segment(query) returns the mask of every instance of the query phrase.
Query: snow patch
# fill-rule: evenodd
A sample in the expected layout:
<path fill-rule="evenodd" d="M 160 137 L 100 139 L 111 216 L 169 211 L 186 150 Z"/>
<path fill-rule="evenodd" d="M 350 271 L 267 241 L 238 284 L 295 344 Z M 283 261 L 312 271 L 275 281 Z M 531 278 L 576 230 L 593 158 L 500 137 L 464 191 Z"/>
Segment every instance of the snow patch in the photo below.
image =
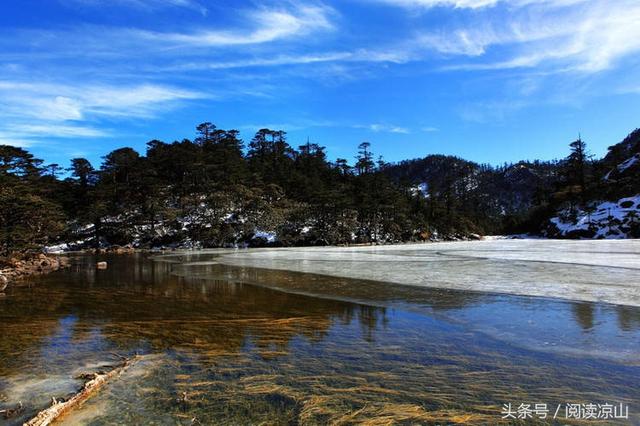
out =
<path fill-rule="evenodd" d="M 277 241 L 277 237 L 276 233 L 272 232 L 257 230 L 254 235 L 252 239 L 256 239 L 259 238 L 265 239 L 268 243 L 273 243 Z"/>
<path fill-rule="evenodd" d="M 628 169 L 640 163 L 640 154 L 636 154 L 634 155 L 618 165 L 613 169 L 608 172 L 603 178 L 604 181 L 608 181 L 610 178 L 612 173 L 617 171 L 617 173 L 623 173 Z"/>
<path fill-rule="evenodd" d="M 411 188 L 410 189 L 412 196 L 422 195 L 423 197 L 428 198 L 429 196 L 429 188 L 428 183 L 424 182 L 421 183 Z"/>
<path fill-rule="evenodd" d="M 557 229 L 559 236 L 578 236 L 584 238 L 596 238 L 619 239 L 632 237 L 631 232 L 633 228 L 640 225 L 640 194 L 632 197 L 623 198 L 615 202 L 605 202 L 595 203 L 586 208 L 574 210 L 566 209 L 560 212 L 558 216 L 549 220 Z"/>
<path fill-rule="evenodd" d="M 618 171 L 621 173 L 623 172 L 627 169 L 631 167 L 640 161 L 640 154 L 635 154 L 635 155 L 628 159 L 624 162 L 617 166 Z"/>

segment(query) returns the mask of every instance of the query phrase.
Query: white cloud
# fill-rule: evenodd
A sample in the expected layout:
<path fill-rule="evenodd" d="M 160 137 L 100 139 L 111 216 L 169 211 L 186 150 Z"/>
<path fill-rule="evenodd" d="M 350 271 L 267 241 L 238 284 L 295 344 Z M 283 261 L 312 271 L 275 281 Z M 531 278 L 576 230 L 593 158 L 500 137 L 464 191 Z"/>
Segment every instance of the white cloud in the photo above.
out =
<path fill-rule="evenodd" d="M 429 8 L 441 6 L 445 6 L 459 8 L 478 8 L 490 6 L 494 6 L 499 0 L 377 0 L 378 2 L 385 3 L 390 5 L 411 8 Z"/>
<path fill-rule="evenodd" d="M 143 31 L 136 31 L 137 35 L 144 39 L 160 42 L 199 47 L 212 47 L 260 44 L 309 34 L 317 31 L 334 29 L 329 16 L 334 13 L 333 9 L 325 6 L 300 4 L 292 9 L 279 8 L 275 9 L 264 8 L 246 13 L 246 18 L 251 24 L 249 29 L 223 30 L 204 30 L 188 33 L 174 33 Z"/>
<path fill-rule="evenodd" d="M 266 67 L 288 65 L 299 65 L 350 60 L 354 58 L 353 52 L 330 52 L 329 53 L 307 54 L 303 54 L 298 56 L 292 55 L 281 55 L 270 58 L 258 58 L 244 59 L 232 61 L 206 62 L 199 63 L 195 62 L 178 65 L 172 69 L 191 70 L 198 70 L 207 69 L 211 70 L 256 67 Z"/>
<path fill-rule="evenodd" d="M 384 49 L 378 50 L 358 49 L 353 51 L 342 51 L 324 52 L 295 55 L 277 55 L 273 57 L 264 57 L 236 60 L 232 61 L 204 62 L 190 62 L 188 63 L 166 68 L 168 70 L 211 70 L 258 67 L 274 67 L 286 65 L 304 65 L 320 63 L 337 62 L 354 62 L 375 63 L 379 62 L 394 63 L 407 63 L 411 58 L 409 52 L 401 49 Z"/>
<path fill-rule="evenodd" d="M 25 148 L 33 145 L 34 141 L 22 138 L 14 137 L 10 135 L 6 135 L 0 132 L 0 145 L 6 145 Z"/>
<path fill-rule="evenodd" d="M 0 94 L 5 101 L 0 108 L 0 115 L 18 117 L 31 117 L 56 122 L 85 119 L 89 116 L 97 117 L 112 116 L 145 117 L 153 116 L 157 112 L 168 110 L 178 101 L 202 98 L 203 94 L 167 86 L 148 84 L 133 86 L 115 86 L 84 84 L 74 85 L 0 81 Z"/>
<path fill-rule="evenodd" d="M 505 100 L 486 101 L 473 103 L 462 105 L 459 111 L 460 117 L 466 121 L 484 124 L 485 123 L 503 122 L 509 116 L 527 107 L 531 104 L 524 100 L 516 100 L 504 99 Z"/>
<path fill-rule="evenodd" d="M 83 114 L 81 110 L 81 106 L 77 101 L 67 97 L 61 96 L 56 96 L 52 98 L 37 99 L 33 100 L 34 113 L 37 113 L 40 118 L 47 120 L 79 120 L 83 118 Z"/>
<path fill-rule="evenodd" d="M 49 137 L 64 138 L 87 137 L 89 138 L 110 136 L 108 132 L 104 130 L 86 126 L 65 125 L 51 124 L 15 124 L 6 127 L 8 134 L 16 135 L 19 137 Z"/>
<path fill-rule="evenodd" d="M 112 26 L 83 23 L 67 28 L 53 27 L 49 29 L 25 28 L 4 32 L 0 29 L 0 50 L 3 54 L 2 61 L 30 63 L 38 67 L 51 61 L 66 59 L 65 68 L 84 65 L 96 66 L 97 60 L 123 68 L 128 64 L 140 63 L 149 64 L 156 62 L 164 63 L 169 58 L 187 58 L 200 57 L 204 59 L 219 58 L 206 49 L 220 49 L 219 55 L 229 55 L 228 62 L 248 54 L 267 53 L 252 51 L 252 47 L 278 42 L 287 42 L 294 46 L 308 42 L 311 36 L 321 32 L 328 32 L 336 29 L 333 22 L 338 13 L 332 8 L 319 3 L 284 2 L 277 6 L 262 6 L 251 9 L 230 10 L 229 15 L 188 23 L 176 31 L 163 30 L 164 26 L 146 28 L 131 26 Z M 230 20 L 237 24 L 229 24 Z"/>
<path fill-rule="evenodd" d="M 106 137 L 111 135 L 108 131 L 89 126 L 69 124 L 61 124 L 39 121 L 38 124 L 24 123 L 9 123 L 0 126 L 0 145 L 8 145 L 22 147 L 30 147 L 57 138 L 65 138 L 69 139 L 78 138 L 95 138 Z"/>
<path fill-rule="evenodd" d="M 0 108 L 0 142 L 20 146 L 28 146 L 50 138 L 94 138 L 112 136 L 111 132 L 96 124 L 102 119 L 115 117 L 122 118 L 138 117 L 149 118 L 173 108 L 176 102 L 203 97 L 198 93 L 166 86 L 147 84 L 135 86 L 114 86 L 83 84 L 76 85 L 23 82 L 0 81 L 0 97 L 4 101 Z"/>
<path fill-rule="evenodd" d="M 366 129 L 373 132 L 377 133 L 382 132 L 388 133 L 405 134 L 409 134 L 410 130 L 404 127 L 386 124 L 376 123 L 369 124 L 363 125 L 359 124 L 351 126 L 354 128 L 361 129 Z"/>
<path fill-rule="evenodd" d="M 203 98 L 205 95 L 197 92 L 166 86 L 144 84 L 139 86 L 127 87 L 96 86 L 87 88 L 86 92 L 78 94 L 87 112 L 98 115 L 116 116 L 149 117 L 160 111 L 170 110 L 176 102 Z"/>
<path fill-rule="evenodd" d="M 640 51 L 640 3 L 634 0 L 620 0 L 614 3 L 602 0 L 594 0 L 579 7 L 558 9 L 552 8 L 538 8 L 510 14 L 507 19 L 484 18 L 465 27 L 440 32 L 423 34 L 417 41 L 422 46 L 449 55 L 462 55 L 472 57 L 483 57 L 499 48 L 501 59 L 453 65 L 445 69 L 507 69 L 514 68 L 551 67 L 557 71 L 598 72 L 613 67 L 617 61 Z"/>
<path fill-rule="evenodd" d="M 343 128 L 362 129 L 377 133 L 386 133 L 409 134 L 410 130 L 404 127 L 383 123 L 359 124 L 349 124 L 339 120 L 316 120 L 302 119 L 286 123 L 254 124 L 248 124 L 238 127 L 243 130 L 254 131 L 264 128 L 277 129 L 282 129 L 288 131 L 295 131 L 312 128 Z"/>
<path fill-rule="evenodd" d="M 384 3 L 394 6 L 417 9 L 422 8 L 447 7 L 462 9 L 478 9 L 495 6 L 502 3 L 510 7 L 521 7 L 533 4 L 545 4 L 555 6 L 564 6 L 583 2 L 588 0 L 374 0 L 380 3 Z"/>

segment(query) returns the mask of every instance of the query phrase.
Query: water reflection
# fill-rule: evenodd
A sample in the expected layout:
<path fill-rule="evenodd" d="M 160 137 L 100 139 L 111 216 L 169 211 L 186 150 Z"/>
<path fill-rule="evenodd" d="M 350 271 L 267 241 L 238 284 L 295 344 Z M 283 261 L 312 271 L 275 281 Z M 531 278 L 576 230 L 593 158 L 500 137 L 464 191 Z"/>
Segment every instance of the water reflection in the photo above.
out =
<path fill-rule="evenodd" d="M 622 306 L 616 307 L 618 318 L 618 323 L 621 330 L 627 331 L 631 331 L 640 329 L 640 310 L 634 307 Z"/>
<path fill-rule="evenodd" d="M 203 256 L 185 259 L 203 264 L 189 265 L 146 261 L 143 256 L 109 257 L 109 270 L 95 270 L 93 257 L 77 258 L 72 270 L 39 278 L 20 287 L 12 287 L 0 307 L 0 410 L 23 400 L 27 410 L 11 422 L 17 424 L 47 405 L 52 396 L 64 396 L 78 387 L 77 374 L 113 364 L 113 354 L 145 354 L 144 360 L 67 421 L 80 424 L 146 423 L 189 424 L 195 418 L 204 424 L 287 423 L 322 424 L 329 422 L 356 423 L 385 418 L 389 423 L 472 422 L 497 423 L 502 402 L 616 401 L 636 404 L 640 401 L 638 360 L 640 318 L 638 309 L 407 287 L 391 287 L 384 284 L 210 264 Z M 577 350 L 549 350 L 552 345 L 563 340 Z M 188 399 L 180 403 L 179 396 L 186 392 Z"/>
<path fill-rule="evenodd" d="M 597 350 L 599 355 L 629 355 L 639 362 L 638 341 L 640 337 L 640 308 L 536 297 L 508 296 L 485 293 L 410 286 L 401 286 L 378 282 L 257 268 L 231 267 L 217 264 L 215 253 L 186 253 L 155 258 L 162 263 L 170 263 L 174 274 L 194 278 L 214 278 L 232 282 L 252 283 L 264 287 L 282 290 L 298 294 L 311 295 L 372 305 L 392 307 L 413 312 L 426 313 L 453 321 L 468 320 L 471 326 L 478 324 L 497 337 L 493 324 L 497 324 L 497 320 L 503 319 L 502 332 L 511 328 L 519 328 L 523 336 L 514 340 L 533 348 L 541 342 L 531 340 L 532 335 L 543 334 L 547 346 L 581 347 L 590 344 L 606 347 L 609 351 Z M 619 333 L 622 338 L 612 342 L 607 337 L 613 333 Z M 498 318 L 494 318 L 497 311 L 502 313 Z M 557 323 L 563 324 L 562 328 L 554 327 Z M 583 349 L 595 351 L 595 347 Z"/>
<path fill-rule="evenodd" d="M 593 303 L 574 303 L 572 307 L 575 317 L 577 323 L 581 326 L 584 331 L 588 331 L 594 328 L 595 310 Z"/>

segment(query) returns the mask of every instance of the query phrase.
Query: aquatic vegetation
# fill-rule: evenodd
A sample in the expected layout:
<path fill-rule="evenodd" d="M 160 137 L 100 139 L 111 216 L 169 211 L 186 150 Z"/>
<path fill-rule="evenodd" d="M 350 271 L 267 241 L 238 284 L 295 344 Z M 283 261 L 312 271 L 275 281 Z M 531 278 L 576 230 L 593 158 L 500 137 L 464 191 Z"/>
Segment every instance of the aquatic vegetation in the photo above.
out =
<path fill-rule="evenodd" d="M 64 419 L 67 424 L 155 423 L 160 424 L 439 424 L 499 424 L 501 404 L 527 402 L 559 403 L 608 401 L 638 404 L 640 367 L 626 352 L 638 347 L 637 308 L 614 309 L 543 300 L 421 289 L 393 294 L 371 282 L 205 264 L 193 267 L 191 275 L 184 267 L 165 262 L 149 262 L 139 255 L 109 260 L 111 267 L 103 272 L 82 265 L 94 265 L 94 258 L 78 258 L 73 269 L 13 288 L 0 305 L 0 409 L 14 407 L 21 398 L 25 412 L 10 421 L 20 423 L 49 405 L 51 397 L 69 397 L 83 382 L 73 379 L 81 372 L 97 371 L 113 361 L 113 352 L 129 356 L 139 353 L 146 356 Z M 584 338 L 572 343 L 583 352 L 570 352 L 559 347 L 523 345 L 502 331 L 507 327 L 488 315 L 497 303 L 512 324 L 534 312 L 540 321 L 547 315 L 564 337 L 584 334 L 608 342 L 612 352 L 601 357 Z M 311 293 L 319 286 L 336 293 L 336 298 L 287 293 L 264 287 L 268 284 L 282 289 L 292 285 L 297 293 Z"/>

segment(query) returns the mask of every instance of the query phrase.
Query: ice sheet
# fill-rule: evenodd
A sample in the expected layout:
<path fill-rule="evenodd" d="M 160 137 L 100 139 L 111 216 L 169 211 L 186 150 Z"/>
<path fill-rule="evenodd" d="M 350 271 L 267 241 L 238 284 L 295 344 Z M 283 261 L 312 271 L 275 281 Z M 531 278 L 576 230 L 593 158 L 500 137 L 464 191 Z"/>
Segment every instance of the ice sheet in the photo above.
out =
<path fill-rule="evenodd" d="M 216 261 L 230 265 L 294 271 L 341 277 L 362 279 L 417 286 L 559 298 L 583 301 L 603 302 L 640 307 L 640 240 L 607 240 L 585 241 L 547 240 L 490 240 L 488 241 L 440 243 L 368 247 L 289 248 L 240 251 L 222 254 Z"/>

